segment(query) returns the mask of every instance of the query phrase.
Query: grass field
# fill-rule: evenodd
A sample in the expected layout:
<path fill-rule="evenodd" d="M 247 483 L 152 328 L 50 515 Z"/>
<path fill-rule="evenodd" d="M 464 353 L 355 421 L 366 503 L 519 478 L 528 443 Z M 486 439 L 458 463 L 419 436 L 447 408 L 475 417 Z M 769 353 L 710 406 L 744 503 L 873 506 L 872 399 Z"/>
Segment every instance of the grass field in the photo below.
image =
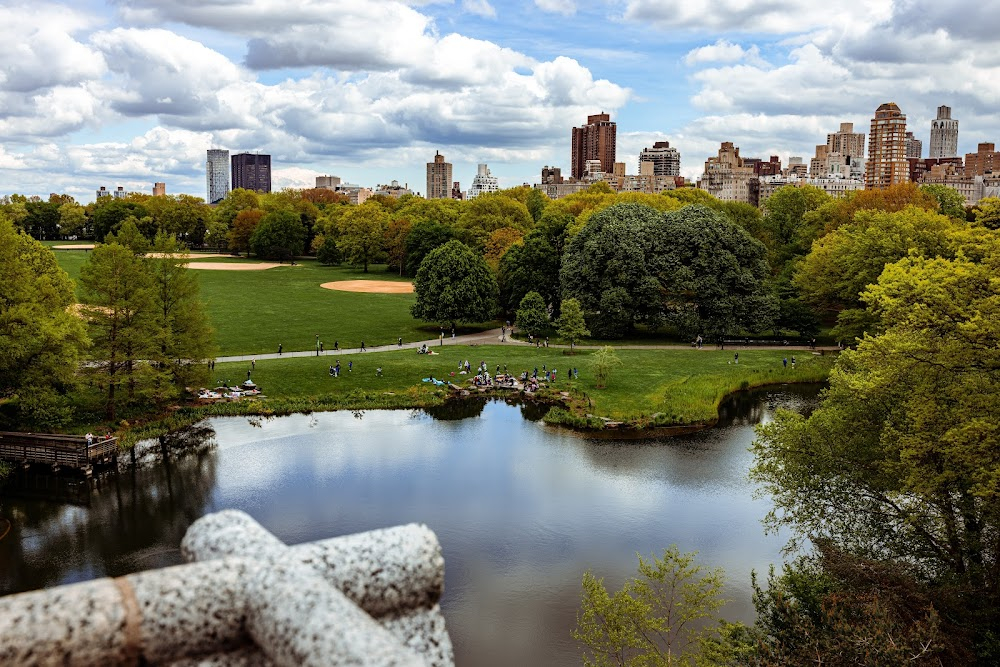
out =
<path fill-rule="evenodd" d="M 415 298 L 413 294 L 365 294 L 330 290 L 319 287 L 322 283 L 339 280 L 369 279 L 376 280 L 401 280 L 380 266 L 371 267 L 370 273 L 347 267 L 326 267 L 313 260 L 305 260 L 295 266 L 284 266 L 261 271 L 196 271 L 212 324 L 215 329 L 220 356 L 276 352 L 279 343 L 288 351 L 315 349 L 316 335 L 330 349 L 336 340 L 341 347 L 358 347 L 362 339 L 369 347 L 394 343 L 400 336 L 406 341 L 433 339 L 439 334 L 439 326 L 415 320 L 408 311 Z M 60 265 L 74 280 L 78 280 L 81 267 L 89 255 L 87 251 L 57 250 L 55 254 Z M 461 328 L 458 333 L 478 331 L 493 325 L 489 323 Z M 249 260 L 212 258 L 212 261 L 240 263 Z"/>
<path fill-rule="evenodd" d="M 555 389 L 571 391 L 593 404 L 587 408 L 592 414 L 638 424 L 659 412 L 658 424 L 681 424 L 709 422 L 716 418 L 718 405 L 726 395 L 743 388 L 783 382 L 825 381 L 834 357 L 805 354 L 796 355 L 796 369 L 782 367 L 782 357 L 790 357 L 787 350 L 740 350 L 740 364 L 733 364 L 733 352 L 709 350 L 618 350 L 622 364 L 614 372 L 607 388 L 597 389 L 590 368 L 590 351 L 567 356 L 562 349 L 491 345 L 445 345 L 436 355 L 419 355 L 410 350 L 349 355 L 258 360 L 252 377 L 269 398 L 286 399 L 348 394 L 352 392 L 405 392 L 416 386 L 431 387 L 420 380 L 432 376 L 464 386 L 470 376 L 457 374 L 459 362 L 467 359 L 474 368 L 484 360 L 492 374 L 500 364 L 516 374 L 538 368 L 558 369 Z M 227 363 L 216 366 L 215 378 L 236 383 L 244 381 L 250 363 Z M 342 374 L 340 378 L 330 377 L 328 369 L 340 359 Z M 581 372 L 579 381 L 569 380 L 569 370 L 575 366 Z M 382 366 L 383 378 L 376 377 L 376 367 Z"/>

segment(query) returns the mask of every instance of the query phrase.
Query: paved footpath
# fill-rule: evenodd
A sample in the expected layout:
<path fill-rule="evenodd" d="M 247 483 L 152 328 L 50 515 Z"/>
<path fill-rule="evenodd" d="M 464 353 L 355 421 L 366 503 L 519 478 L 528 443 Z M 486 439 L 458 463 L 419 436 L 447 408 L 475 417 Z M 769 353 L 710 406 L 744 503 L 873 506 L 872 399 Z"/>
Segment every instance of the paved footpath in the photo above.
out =
<path fill-rule="evenodd" d="M 444 346 L 467 345 L 496 345 L 531 346 L 535 344 L 507 337 L 503 342 L 500 328 L 473 334 L 459 335 L 454 337 L 444 336 Z M 330 356 L 339 356 L 363 353 L 360 348 L 341 348 L 337 350 L 326 350 L 317 355 L 315 350 L 284 352 L 280 355 L 276 353 L 252 354 L 218 357 L 216 363 L 297 357 Z M 426 344 L 429 349 L 441 347 L 441 340 L 436 338 L 412 342 L 404 342 L 402 346 L 395 344 L 376 346 L 367 346 L 364 353 L 380 352 L 403 350 L 414 350 Z M 781 349 L 803 352 L 840 351 L 836 346 L 818 346 L 814 349 L 804 346 L 787 345 L 789 346 L 726 345 L 726 350 Z M 649 350 L 684 349 L 698 351 L 689 344 L 656 344 L 654 345 L 614 345 L 615 349 Z M 576 349 L 585 350 L 600 349 L 600 345 L 576 345 Z M 715 344 L 703 346 L 702 350 L 713 350 L 718 349 Z M 571 346 L 551 344 L 550 348 L 568 348 Z"/>

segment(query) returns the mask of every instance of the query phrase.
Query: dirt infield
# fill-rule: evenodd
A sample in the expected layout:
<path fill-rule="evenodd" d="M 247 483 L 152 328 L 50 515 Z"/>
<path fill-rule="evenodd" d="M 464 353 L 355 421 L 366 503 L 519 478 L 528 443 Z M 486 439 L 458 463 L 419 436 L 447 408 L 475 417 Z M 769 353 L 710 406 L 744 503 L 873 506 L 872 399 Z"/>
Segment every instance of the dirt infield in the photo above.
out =
<path fill-rule="evenodd" d="M 341 291 L 368 293 L 404 294 L 411 293 L 414 291 L 412 283 L 392 281 L 368 280 L 347 280 L 345 281 L 337 281 L 321 284 L 321 288 Z"/>
<path fill-rule="evenodd" d="M 67 244 L 65 245 L 58 245 L 52 246 L 53 249 L 68 250 L 78 250 L 83 249 L 87 250 L 95 248 L 94 244 Z"/>
<path fill-rule="evenodd" d="M 231 255 L 214 253 L 198 253 L 196 254 L 191 254 L 183 258 L 187 261 L 193 261 L 205 258 L 235 258 Z M 172 257 L 176 255 L 170 253 L 150 252 L 145 255 L 152 258 Z"/>
<path fill-rule="evenodd" d="M 275 263 L 260 262 L 256 263 L 236 263 L 214 262 L 193 262 L 188 265 L 188 269 L 222 270 L 220 271 L 249 271 L 264 270 L 286 265 Z"/>

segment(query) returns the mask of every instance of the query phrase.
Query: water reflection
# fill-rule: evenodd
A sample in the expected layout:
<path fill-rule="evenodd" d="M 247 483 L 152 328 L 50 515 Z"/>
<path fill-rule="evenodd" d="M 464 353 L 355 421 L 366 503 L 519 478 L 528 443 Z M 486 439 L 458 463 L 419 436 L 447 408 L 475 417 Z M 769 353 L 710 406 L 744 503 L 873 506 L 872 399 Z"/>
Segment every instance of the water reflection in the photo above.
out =
<path fill-rule="evenodd" d="M 26 497 L 14 479 L 0 494 L 0 517 L 12 519 L 12 533 L 0 543 L 0 594 L 178 563 L 177 547 L 187 526 L 203 513 L 231 507 L 246 510 L 287 544 L 415 521 L 428 524 L 439 536 L 446 560 L 446 591 L 443 603 L 460 665 L 579 664 L 579 653 L 569 636 L 578 604 L 582 571 L 590 569 L 615 588 L 635 572 L 636 553 L 659 553 L 670 544 L 699 552 L 702 564 L 725 567 L 730 584 L 726 595 L 736 601 L 723 612 L 731 619 L 750 620 L 749 572 L 778 561 L 782 538 L 763 536 L 759 521 L 770 505 L 754 498 L 746 475 L 753 424 L 768 417 L 776 406 L 807 407 L 817 388 L 787 387 L 736 396 L 721 409 L 719 427 L 673 438 L 651 438 L 621 442 L 586 438 L 538 424 L 543 407 L 471 400 L 427 411 L 368 411 L 358 420 L 350 412 L 301 415 L 272 419 L 218 418 L 201 425 L 208 432 L 184 434 L 150 444 L 138 455 L 139 467 L 100 477 L 86 486 L 83 504 L 66 496 L 54 503 Z"/>

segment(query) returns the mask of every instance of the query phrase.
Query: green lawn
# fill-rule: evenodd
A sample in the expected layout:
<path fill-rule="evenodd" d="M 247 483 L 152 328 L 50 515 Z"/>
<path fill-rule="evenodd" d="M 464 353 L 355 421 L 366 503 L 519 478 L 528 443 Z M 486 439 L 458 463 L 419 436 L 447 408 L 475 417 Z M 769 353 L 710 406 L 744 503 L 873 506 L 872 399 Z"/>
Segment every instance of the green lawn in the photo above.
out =
<path fill-rule="evenodd" d="M 399 336 L 408 341 L 431 339 L 439 334 L 439 326 L 415 320 L 408 312 L 415 297 L 411 294 L 363 294 L 322 289 L 320 285 L 325 282 L 356 279 L 401 280 L 398 276 L 385 272 L 384 266 L 373 266 L 369 273 L 349 267 L 323 267 L 313 260 L 305 260 L 295 266 L 284 266 L 261 271 L 196 271 L 207 307 L 221 355 L 257 354 L 275 352 L 280 342 L 284 351 L 315 349 L 316 333 L 325 346 L 332 348 L 335 341 L 342 347 L 357 347 L 362 340 L 370 347 L 395 343 Z M 55 254 L 61 266 L 76 280 L 89 252 L 58 250 Z M 489 323 L 461 328 L 458 333 L 478 331 L 493 325 Z M 247 259 L 211 258 L 210 261 L 247 262 Z"/>
<path fill-rule="evenodd" d="M 786 350 L 740 350 L 740 364 L 733 365 L 733 352 L 709 350 L 621 350 L 617 352 L 623 363 L 613 374 L 608 388 L 597 389 L 590 370 L 589 351 L 566 356 L 563 350 L 515 346 L 447 346 L 433 348 L 441 354 L 419 355 L 410 350 L 352 355 L 258 360 L 253 377 L 269 397 L 281 399 L 345 395 L 354 392 L 404 392 L 415 387 L 430 387 L 420 380 L 430 376 L 466 385 L 469 376 L 457 374 L 459 361 L 469 360 L 473 367 L 485 360 L 491 372 L 506 363 L 511 372 L 531 371 L 537 366 L 541 376 L 543 367 L 558 369 L 555 389 L 571 389 L 593 402 L 587 411 L 617 420 L 638 421 L 660 412 L 662 423 L 694 423 L 714 420 L 722 397 L 741 388 L 788 381 L 824 381 L 834 357 L 808 354 L 796 354 L 796 369 L 782 367 L 782 357 L 791 357 Z M 216 366 L 215 378 L 237 383 L 244 381 L 250 363 L 229 363 Z M 328 367 L 340 359 L 343 375 L 339 378 L 329 377 Z M 580 370 L 580 381 L 569 380 L 569 370 L 574 366 Z M 376 367 L 383 367 L 383 378 L 376 377 Z M 353 370 L 348 372 L 348 362 L 353 362 Z"/>

